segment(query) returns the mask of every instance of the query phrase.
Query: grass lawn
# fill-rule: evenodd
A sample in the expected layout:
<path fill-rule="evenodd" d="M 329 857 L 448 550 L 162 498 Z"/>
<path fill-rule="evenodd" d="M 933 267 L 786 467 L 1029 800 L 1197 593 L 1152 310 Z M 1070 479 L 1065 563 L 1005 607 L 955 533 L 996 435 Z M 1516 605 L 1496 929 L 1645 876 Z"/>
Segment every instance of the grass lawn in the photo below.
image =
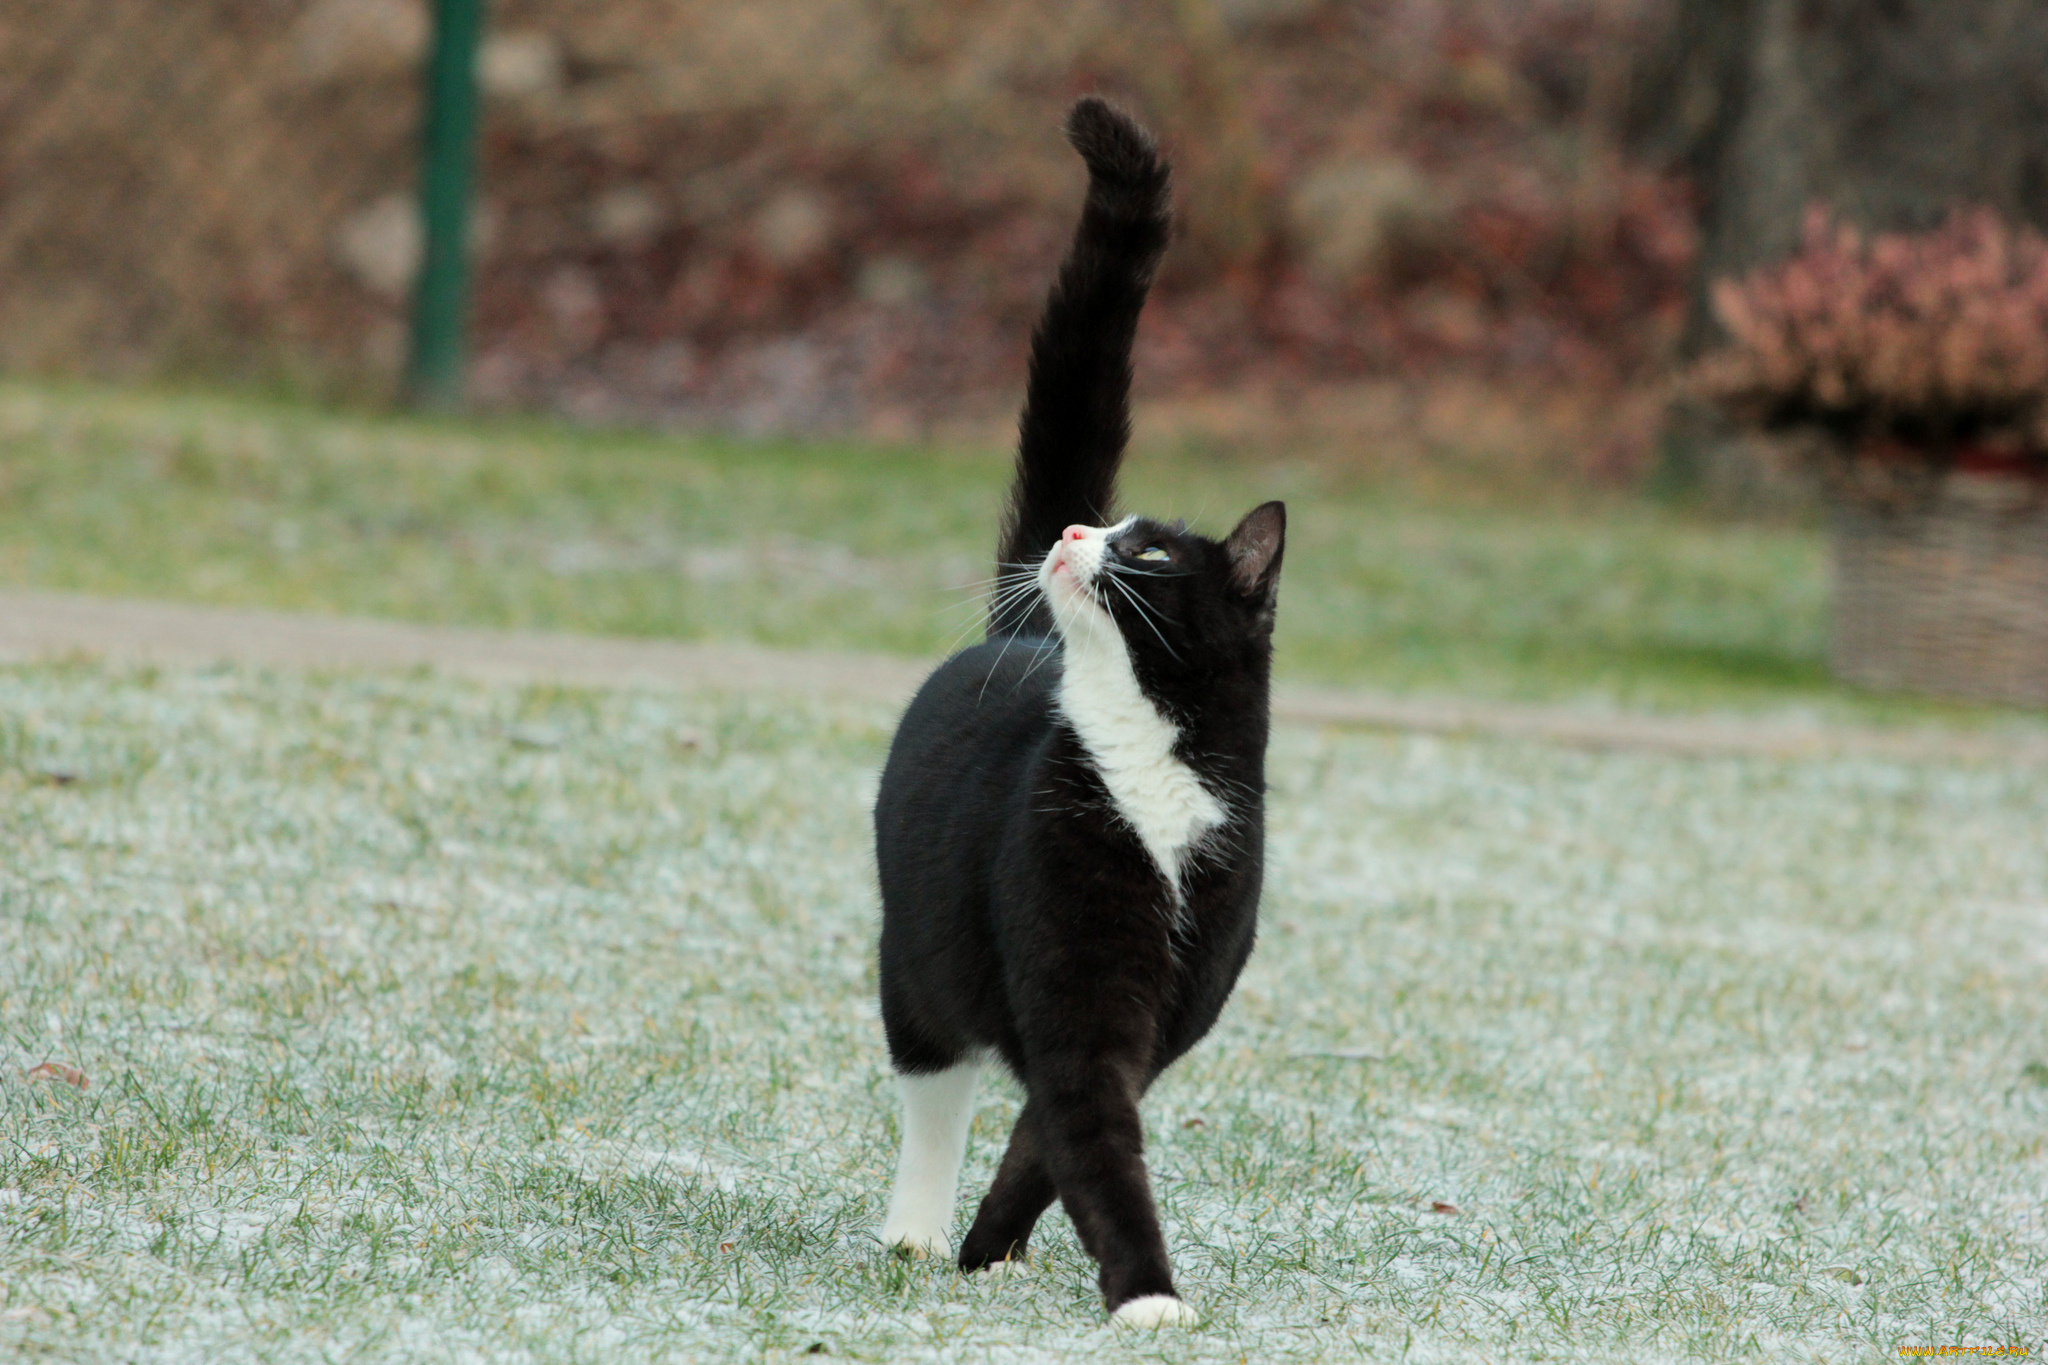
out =
<path fill-rule="evenodd" d="M 1865 1360 L 1955 1342 L 2048 1348 L 2048 791 L 2030 768 L 1584 755 L 1510 743 L 1284 731 L 1276 738 L 1271 878 L 1261 947 L 1219 1029 L 1147 1099 L 1149 1150 L 1182 1286 L 1206 1325 L 1158 1339 L 1108 1329 L 1065 1218 L 1048 1219 L 1031 1276 L 993 1283 L 887 1257 L 876 1246 L 895 1120 L 871 998 L 875 908 L 865 816 L 890 718 L 859 709 L 464 685 L 425 677 L 288 678 L 236 671 L 111 673 L 83 665 L 0 669 L 0 1358 L 57 1361 L 640 1361 L 829 1357 L 871 1360 Z M 989 1177 L 1018 1095 L 998 1085 L 978 1117 L 961 1214 Z M 379 479 L 456 480 L 396 435 Z M 336 534 L 327 544 L 404 557 L 432 536 Z M 247 552 L 242 586 L 290 584 L 289 559 Z M 89 1088 L 25 1075 L 46 1060 L 82 1069 Z M 604 468 L 657 468 L 654 452 L 604 454 Z M 140 444 L 108 467 L 141 470 Z"/>
<path fill-rule="evenodd" d="M 934 658 L 978 624 L 979 597 L 964 586 L 986 577 L 1008 453 L 748 443 L 586 431 L 540 422 L 459 423 L 343 414 L 248 400 L 0 382 L 0 583 L 442 621 L 877 650 Z M 1132 462 L 1128 503 L 1222 534 L 1241 512 L 1272 495 L 1289 499 L 1291 520 L 1280 639 L 1281 671 L 1295 678 L 1493 697 L 1566 698 L 1655 708 L 1817 706 L 1869 714 L 1901 708 L 1856 702 L 1826 680 L 1824 545 L 1813 529 L 1730 526 L 1677 517 L 1613 496 L 1586 509 L 1443 503 L 1305 464 L 1265 467 L 1142 450 Z"/>

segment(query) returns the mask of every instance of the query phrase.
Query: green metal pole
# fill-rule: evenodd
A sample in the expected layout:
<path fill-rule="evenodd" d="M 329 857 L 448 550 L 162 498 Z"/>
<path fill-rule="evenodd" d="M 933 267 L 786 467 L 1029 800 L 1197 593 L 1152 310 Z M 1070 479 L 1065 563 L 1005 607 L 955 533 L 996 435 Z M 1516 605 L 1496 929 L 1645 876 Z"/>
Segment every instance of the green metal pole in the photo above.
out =
<path fill-rule="evenodd" d="M 475 170 L 478 111 L 476 60 L 484 19 L 484 0 L 435 0 L 433 47 L 427 68 L 419 193 L 425 248 L 414 301 L 407 389 L 413 402 L 446 410 L 461 406 L 465 393 L 469 218 Z"/>

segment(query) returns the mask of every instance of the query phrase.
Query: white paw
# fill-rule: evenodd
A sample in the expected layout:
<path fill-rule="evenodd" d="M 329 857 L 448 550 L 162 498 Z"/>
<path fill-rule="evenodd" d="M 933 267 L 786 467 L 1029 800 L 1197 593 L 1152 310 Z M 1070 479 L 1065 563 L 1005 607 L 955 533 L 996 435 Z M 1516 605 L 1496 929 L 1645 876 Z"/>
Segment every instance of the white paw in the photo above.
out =
<path fill-rule="evenodd" d="M 917 1260 L 930 1258 L 944 1260 L 951 1256 L 950 1241 L 945 1230 L 909 1230 L 890 1227 L 883 1230 L 881 1239 L 885 1245 L 898 1254 Z"/>
<path fill-rule="evenodd" d="M 1136 1328 L 1155 1329 L 1166 1327 L 1193 1327 L 1199 1323 L 1199 1315 L 1176 1296 L 1160 1294 L 1143 1296 L 1126 1301 L 1112 1314 L 1112 1322 Z"/>

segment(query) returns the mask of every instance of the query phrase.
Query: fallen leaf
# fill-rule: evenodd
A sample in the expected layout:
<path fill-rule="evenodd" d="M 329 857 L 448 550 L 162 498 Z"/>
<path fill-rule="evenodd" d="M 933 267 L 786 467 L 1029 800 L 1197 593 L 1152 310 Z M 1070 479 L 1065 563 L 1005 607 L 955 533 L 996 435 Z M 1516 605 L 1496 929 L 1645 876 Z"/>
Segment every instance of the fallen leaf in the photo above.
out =
<path fill-rule="evenodd" d="M 1462 1215 L 1462 1209 L 1451 1203 L 1443 1201 L 1436 1201 L 1431 1203 L 1429 1209 L 1431 1213 L 1443 1215 Z"/>
<path fill-rule="evenodd" d="M 1181 1125 L 1185 1129 L 1197 1129 L 1206 1127 L 1206 1122 L 1202 1119 L 1197 1117 L 1188 1119 Z"/>
<path fill-rule="evenodd" d="M 60 1062 L 46 1061 L 27 1072 L 26 1078 L 31 1081 L 46 1080 L 62 1081 L 81 1089 L 89 1087 L 89 1077 L 80 1070 Z"/>
<path fill-rule="evenodd" d="M 1822 1273 L 1852 1285 L 1859 1285 L 1864 1283 L 1864 1278 L 1851 1267 L 1843 1266 L 1831 1266 L 1822 1268 Z"/>
<path fill-rule="evenodd" d="M 718 1244 L 718 1249 L 722 1252 L 730 1253 L 736 1250 L 736 1243 L 731 1241 L 726 1241 Z"/>

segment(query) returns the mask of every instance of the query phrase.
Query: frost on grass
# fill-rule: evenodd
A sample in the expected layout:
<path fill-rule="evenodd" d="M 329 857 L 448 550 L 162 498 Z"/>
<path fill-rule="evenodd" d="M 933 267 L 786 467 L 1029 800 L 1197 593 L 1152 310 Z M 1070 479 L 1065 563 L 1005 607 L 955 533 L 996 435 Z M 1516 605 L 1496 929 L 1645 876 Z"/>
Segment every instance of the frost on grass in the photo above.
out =
<path fill-rule="evenodd" d="M 895 1123 L 870 996 L 874 901 L 865 815 L 890 718 L 870 711 L 379 679 L 41 668 L 0 674 L 0 1353 L 82 1360 L 684 1360 L 831 1354 L 878 1360 L 1285 1359 L 1845 1359 L 1952 1341 L 2040 1346 L 2048 1270 L 2048 795 L 2034 770 L 1591 756 L 1510 744 L 1285 733 L 1275 748 L 1272 870 L 1262 947 L 1222 1025 L 1147 1101 L 1151 1156 L 1183 1288 L 1204 1326 L 1144 1340 L 1104 1327 L 1087 1263 L 1057 1211 L 1046 1222 L 1033 1275 L 989 1281 L 884 1256 L 876 1245 Z M 960 1212 L 987 1182 L 1018 1098 L 999 1084 L 982 1104 Z M 84 1070 L 89 1089 L 26 1079 L 45 1060 Z"/>

